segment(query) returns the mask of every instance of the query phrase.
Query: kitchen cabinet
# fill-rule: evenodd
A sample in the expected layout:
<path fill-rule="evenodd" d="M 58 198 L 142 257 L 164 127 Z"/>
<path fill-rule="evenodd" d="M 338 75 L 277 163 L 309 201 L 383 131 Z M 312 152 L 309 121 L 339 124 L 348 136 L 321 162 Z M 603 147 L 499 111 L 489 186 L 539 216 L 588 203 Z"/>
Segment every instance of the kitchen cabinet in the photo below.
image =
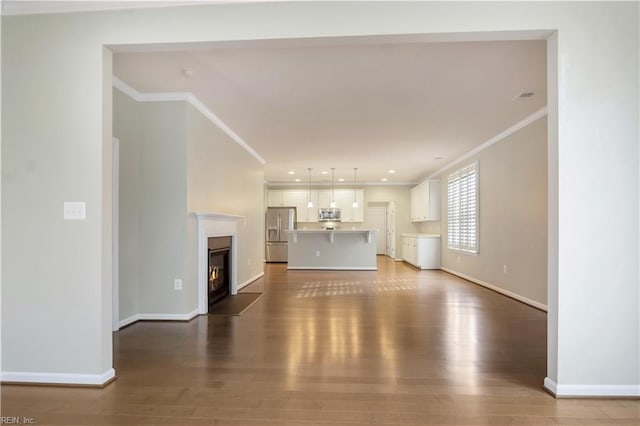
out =
<path fill-rule="evenodd" d="M 356 189 L 355 192 L 356 199 L 358 203 L 358 207 L 353 208 L 354 193 L 354 189 L 347 189 L 342 188 L 334 190 L 334 200 L 336 204 L 336 207 L 341 209 L 341 222 L 364 222 L 364 209 L 363 205 L 364 199 L 364 190 L 360 189 Z M 331 200 L 331 190 L 320 190 L 318 207 L 329 207 Z"/>
<path fill-rule="evenodd" d="M 411 214 L 410 217 L 412 222 L 418 222 L 432 220 L 440 220 L 440 180 L 428 180 L 411 189 L 410 194 L 410 210 Z"/>
<path fill-rule="evenodd" d="M 303 202 L 306 207 L 307 199 L 307 191 L 301 190 L 269 190 L 267 198 L 268 202 L 268 207 L 299 207 Z"/>
<path fill-rule="evenodd" d="M 422 269 L 439 269 L 441 261 L 441 243 L 439 235 L 423 234 L 402 234 L 401 239 L 401 254 L 404 261 L 411 264 L 416 267 Z"/>
<path fill-rule="evenodd" d="M 281 190 L 269 190 L 267 194 L 267 203 L 268 207 L 280 207 L 284 206 L 283 199 L 283 191 Z"/>
<path fill-rule="evenodd" d="M 341 209 L 341 222 L 363 222 L 364 218 L 364 209 L 363 205 L 364 191 L 360 189 L 355 189 L 355 195 L 353 189 L 341 189 L 335 191 L 335 199 L 337 207 Z M 358 205 L 357 207 L 353 207 L 354 195 Z"/>
<path fill-rule="evenodd" d="M 268 190 L 267 199 L 269 207 L 296 207 L 298 222 L 318 222 L 318 209 L 322 207 L 329 207 L 331 200 L 331 189 L 327 190 L 311 190 L 310 193 L 306 190 Z M 358 207 L 353 208 L 354 189 L 339 188 L 334 190 L 334 195 L 337 208 L 341 209 L 342 222 L 364 222 L 364 190 L 356 188 L 355 195 L 358 203 Z M 308 208 L 307 205 L 310 195 L 314 208 Z"/>
<path fill-rule="evenodd" d="M 311 191 L 311 199 L 314 205 L 313 209 L 307 207 L 309 199 L 309 192 L 306 190 L 269 190 L 267 194 L 267 199 L 268 207 L 295 207 L 296 209 L 298 222 L 317 222 L 317 208 L 318 204 L 317 199 L 317 191 Z"/>
<path fill-rule="evenodd" d="M 318 222 L 318 191 L 311 191 L 311 192 L 307 191 L 303 191 L 304 193 L 304 197 L 302 197 L 300 204 L 296 205 L 297 209 L 298 218 L 298 222 Z M 313 203 L 313 207 L 309 208 L 308 205 L 309 197 Z"/>
<path fill-rule="evenodd" d="M 306 208 L 307 198 L 307 191 L 301 190 L 290 190 L 284 191 L 283 189 L 282 194 L 282 199 L 285 206 L 290 206 L 297 207 L 300 211 L 300 206 L 304 205 Z"/>

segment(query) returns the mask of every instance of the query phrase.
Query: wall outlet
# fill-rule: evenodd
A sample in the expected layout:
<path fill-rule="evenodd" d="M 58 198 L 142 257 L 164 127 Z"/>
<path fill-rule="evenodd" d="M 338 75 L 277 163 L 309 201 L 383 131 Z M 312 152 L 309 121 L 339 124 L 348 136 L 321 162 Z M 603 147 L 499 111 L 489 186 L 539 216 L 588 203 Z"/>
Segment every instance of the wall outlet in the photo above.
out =
<path fill-rule="evenodd" d="M 461 257 L 459 256 L 457 256 L 457 263 L 460 263 L 461 261 Z"/>
<path fill-rule="evenodd" d="M 320 255 L 320 251 L 316 251 L 315 253 L 316 257 L 319 257 Z"/>
<path fill-rule="evenodd" d="M 250 258 L 249 257 L 247 262 L 248 266 L 251 266 L 251 262 L 252 263 Z"/>
<path fill-rule="evenodd" d="M 174 289 L 177 290 L 182 290 L 182 280 L 180 279 L 175 279 L 174 284 Z"/>
<path fill-rule="evenodd" d="M 506 274 L 508 273 L 508 267 L 505 263 L 505 265 L 503 265 L 503 273 Z"/>

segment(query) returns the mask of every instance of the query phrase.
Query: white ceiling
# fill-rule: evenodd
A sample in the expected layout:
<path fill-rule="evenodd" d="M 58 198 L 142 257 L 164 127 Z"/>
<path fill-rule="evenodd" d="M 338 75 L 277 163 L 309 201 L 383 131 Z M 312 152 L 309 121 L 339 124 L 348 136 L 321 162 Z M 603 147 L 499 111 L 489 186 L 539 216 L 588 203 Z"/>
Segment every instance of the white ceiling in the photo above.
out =
<path fill-rule="evenodd" d="M 352 182 L 354 167 L 358 167 L 358 181 L 378 182 L 385 176 L 390 183 L 417 182 L 546 105 L 546 42 L 541 40 L 476 42 L 433 42 L 414 37 L 371 37 L 224 43 L 195 45 L 133 46 L 114 55 L 114 75 L 140 92 L 191 92 L 266 160 L 265 179 L 271 183 L 287 183 L 298 177 L 306 181 L 308 167 L 313 167 L 313 181 L 331 179 L 318 173 L 335 166 L 337 176 Z M 535 96 L 528 100 L 515 100 L 524 91 L 535 91 Z M 386 173 L 390 168 L 398 171 L 393 175 Z M 293 176 L 286 174 L 290 169 L 297 173 Z"/>
<path fill-rule="evenodd" d="M 222 0 L 114 0 L 116 1 L 108 0 L 0 0 L 2 8 L 2 15 L 19 15 L 53 13 L 59 13 L 80 12 L 110 10 L 119 10 L 136 8 L 161 7 L 172 7 L 196 4 L 225 2 Z"/>

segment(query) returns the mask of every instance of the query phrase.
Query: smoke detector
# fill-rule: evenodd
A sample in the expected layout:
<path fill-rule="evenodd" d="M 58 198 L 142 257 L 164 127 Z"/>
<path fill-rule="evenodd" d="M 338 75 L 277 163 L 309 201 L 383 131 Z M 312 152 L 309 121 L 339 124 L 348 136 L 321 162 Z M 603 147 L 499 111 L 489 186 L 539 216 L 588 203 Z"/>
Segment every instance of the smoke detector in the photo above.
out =
<path fill-rule="evenodd" d="M 185 78 L 190 79 L 194 78 L 196 75 L 196 70 L 191 68 L 183 68 L 181 71 L 181 73 Z"/>

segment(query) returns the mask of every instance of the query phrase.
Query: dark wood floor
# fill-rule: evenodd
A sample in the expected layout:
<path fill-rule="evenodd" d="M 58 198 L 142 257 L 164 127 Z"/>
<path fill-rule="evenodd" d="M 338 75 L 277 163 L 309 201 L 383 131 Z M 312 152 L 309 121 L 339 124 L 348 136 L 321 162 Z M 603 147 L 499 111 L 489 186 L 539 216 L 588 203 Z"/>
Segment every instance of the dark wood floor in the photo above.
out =
<path fill-rule="evenodd" d="M 202 316 L 188 323 L 139 322 L 114 334 L 114 363 L 119 378 L 104 389 L 16 386 L 2 386 L 2 415 L 31 417 L 39 424 L 141 424 L 258 426 L 263 425 L 500 425 L 504 424 L 639 425 L 640 402 L 631 400 L 556 400 L 541 389 L 546 370 L 546 314 L 488 290 L 439 271 L 420 271 L 380 257 L 378 272 L 342 272 L 286 271 L 286 264 L 266 264 L 266 275 L 246 291 L 264 290 L 265 295 L 240 317 Z"/>

